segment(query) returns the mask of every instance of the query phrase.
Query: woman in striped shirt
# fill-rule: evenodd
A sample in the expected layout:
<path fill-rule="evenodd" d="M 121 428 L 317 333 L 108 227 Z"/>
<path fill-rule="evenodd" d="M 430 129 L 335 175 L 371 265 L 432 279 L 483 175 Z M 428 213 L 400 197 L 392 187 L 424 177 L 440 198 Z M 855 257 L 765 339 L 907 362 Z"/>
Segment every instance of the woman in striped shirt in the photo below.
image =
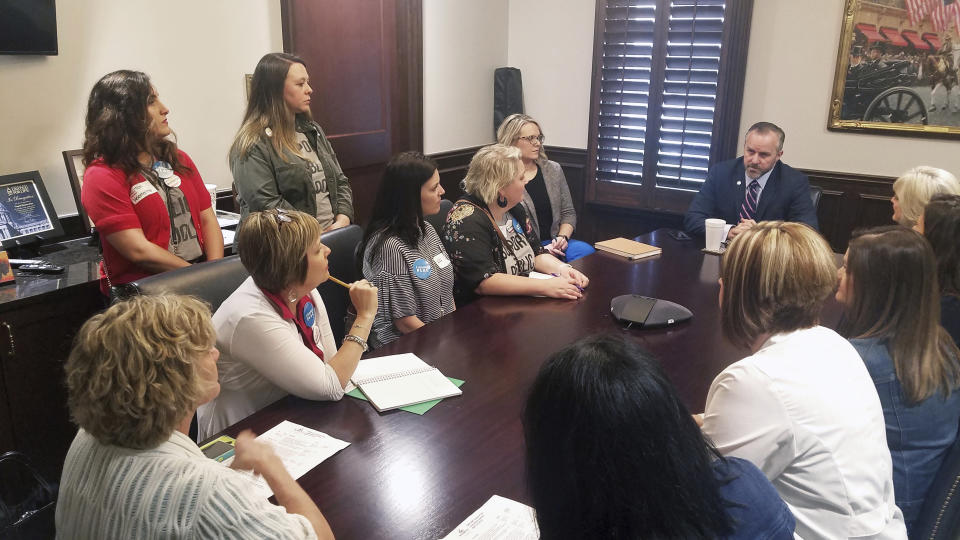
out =
<path fill-rule="evenodd" d="M 380 308 L 373 324 L 375 341 L 379 344 L 386 344 L 455 310 L 453 295 L 453 267 L 436 231 L 423 217 L 439 213 L 444 190 L 441 185 L 436 163 L 419 152 L 404 152 L 391 159 L 385 170 L 373 210 L 373 215 L 360 248 L 363 254 L 362 271 L 365 278 L 377 287 Z"/>

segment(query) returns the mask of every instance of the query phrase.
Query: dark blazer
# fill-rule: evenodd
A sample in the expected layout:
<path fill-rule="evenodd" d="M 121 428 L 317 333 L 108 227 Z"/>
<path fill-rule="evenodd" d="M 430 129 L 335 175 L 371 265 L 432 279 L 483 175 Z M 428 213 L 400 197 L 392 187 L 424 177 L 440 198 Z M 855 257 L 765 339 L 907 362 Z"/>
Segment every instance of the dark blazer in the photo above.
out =
<path fill-rule="evenodd" d="M 733 225 L 738 224 L 741 205 L 745 198 L 746 186 L 743 156 L 714 165 L 709 171 L 706 181 L 691 203 L 684 217 L 684 227 L 690 234 L 704 235 L 704 219 L 709 218 L 720 218 Z M 781 220 L 805 223 L 818 230 L 816 211 L 811 199 L 808 177 L 779 160 L 773 170 L 761 194 L 755 221 Z"/>

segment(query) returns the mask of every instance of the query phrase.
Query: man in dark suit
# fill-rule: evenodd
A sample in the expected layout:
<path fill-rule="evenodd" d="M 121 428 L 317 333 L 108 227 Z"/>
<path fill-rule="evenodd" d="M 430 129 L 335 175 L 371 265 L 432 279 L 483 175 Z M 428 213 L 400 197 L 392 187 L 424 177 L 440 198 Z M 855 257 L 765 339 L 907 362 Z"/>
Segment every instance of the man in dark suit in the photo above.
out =
<path fill-rule="evenodd" d="M 692 201 L 684 218 L 684 227 L 690 234 L 703 235 L 705 218 L 719 218 L 725 220 L 730 228 L 726 238 L 730 239 L 754 226 L 758 221 L 779 220 L 799 222 L 818 228 L 816 212 L 811 199 L 809 182 L 807 176 L 780 161 L 785 134 L 777 125 L 767 122 L 759 122 L 750 127 L 746 135 L 743 156 L 717 164 L 709 170 L 706 181 Z"/>

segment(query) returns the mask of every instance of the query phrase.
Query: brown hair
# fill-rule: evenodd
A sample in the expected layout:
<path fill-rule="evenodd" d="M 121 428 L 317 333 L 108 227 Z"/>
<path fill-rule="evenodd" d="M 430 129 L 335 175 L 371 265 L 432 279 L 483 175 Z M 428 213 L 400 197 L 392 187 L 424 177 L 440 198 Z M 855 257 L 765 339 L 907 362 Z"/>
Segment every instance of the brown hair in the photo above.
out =
<path fill-rule="evenodd" d="M 152 448 L 167 439 L 179 423 L 198 406 L 204 392 L 203 383 L 197 373 L 196 361 L 214 347 L 216 337 L 208 305 L 193 297 L 170 295 L 136 296 L 112 306 L 104 312 L 94 316 L 83 325 L 76 337 L 65 367 L 69 409 L 75 422 L 103 444 L 139 449 Z"/>
<path fill-rule="evenodd" d="M 307 250 L 320 238 L 322 231 L 317 219 L 303 212 L 280 209 L 272 209 L 249 214 L 239 225 L 236 235 L 236 242 L 241 261 L 259 288 L 278 294 L 290 285 L 304 281 L 307 273 Z"/>
<path fill-rule="evenodd" d="M 778 151 L 782 151 L 785 140 L 785 132 L 780 127 L 773 123 L 763 121 L 753 124 L 748 130 L 745 136 L 750 134 L 751 132 L 755 132 L 762 136 L 772 132 L 777 134 L 778 138 Z"/>
<path fill-rule="evenodd" d="M 723 256 L 721 274 L 723 285 L 721 308 L 721 326 L 725 336 L 736 345 L 750 349 L 761 335 L 787 332 L 815 326 L 824 301 L 832 294 L 836 284 L 836 267 L 834 256 L 825 240 L 813 229 L 803 224 L 778 221 L 760 223 L 735 238 Z"/>
<path fill-rule="evenodd" d="M 931 247 L 918 232 L 898 226 L 855 231 L 849 244 L 846 266 L 850 282 L 850 293 L 839 330 L 844 337 L 855 338 L 879 337 L 888 339 L 888 348 L 901 386 L 909 403 L 919 403 L 939 390 L 945 396 L 960 383 L 960 354 L 948 333 L 940 325 L 939 297 L 935 258 Z"/>
<path fill-rule="evenodd" d="M 924 211 L 923 222 L 924 235 L 931 245 L 937 261 L 939 285 L 942 293 L 960 295 L 960 195 L 938 194 L 933 196 Z"/>

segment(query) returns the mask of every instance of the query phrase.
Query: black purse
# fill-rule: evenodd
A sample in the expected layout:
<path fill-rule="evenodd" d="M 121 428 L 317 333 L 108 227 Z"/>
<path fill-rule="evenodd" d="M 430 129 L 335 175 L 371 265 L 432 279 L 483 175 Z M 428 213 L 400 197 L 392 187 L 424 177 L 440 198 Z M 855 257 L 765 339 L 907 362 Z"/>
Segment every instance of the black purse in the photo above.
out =
<path fill-rule="evenodd" d="M 58 491 L 58 485 L 47 481 L 33 466 L 23 453 L 15 451 L 9 451 L 0 456 L 0 538 L 13 540 L 46 539 L 55 537 L 55 510 Z"/>

